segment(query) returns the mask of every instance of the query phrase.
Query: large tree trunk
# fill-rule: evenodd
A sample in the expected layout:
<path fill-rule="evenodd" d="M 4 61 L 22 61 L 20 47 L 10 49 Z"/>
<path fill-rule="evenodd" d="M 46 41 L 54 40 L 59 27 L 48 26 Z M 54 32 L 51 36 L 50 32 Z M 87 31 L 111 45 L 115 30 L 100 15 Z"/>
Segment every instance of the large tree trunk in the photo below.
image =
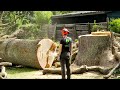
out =
<path fill-rule="evenodd" d="M 47 67 L 51 67 L 54 60 L 54 56 L 53 54 L 55 50 L 56 46 L 56 45 L 53 41 L 49 39 L 35 40 L 19 39 L 4 39 L 6 40 L 1 40 L 0 43 L 0 56 L 2 59 L 0 61 L 3 62 L 10 62 L 14 64 L 17 64 L 31 67 L 41 69 L 45 68 L 47 65 Z"/>
<path fill-rule="evenodd" d="M 117 63 L 113 60 L 115 60 L 114 57 L 114 55 L 112 55 L 111 46 L 111 38 L 109 36 L 105 35 L 81 35 L 79 38 L 79 48 L 78 53 L 76 57 L 76 59 L 73 63 L 79 66 L 83 65 L 92 66 L 101 66 L 110 67 L 110 68 L 114 66 Z"/>
<path fill-rule="evenodd" d="M 120 54 L 119 50 L 120 46 L 118 41 L 115 40 L 113 34 L 110 34 L 108 31 L 106 34 L 103 32 L 101 33 L 100 31 L 100 36 L 99 34 L 98 36 L 96 32 L 95 35 L 83 35 L 79 37 L 78 51 L 77 56 L 73 63 L 71 65 L 71 70 L 72 74 L 80 74 L 85 72 L 92 71 L 99 72 L 105 75 L 108 74 L 106 77 L 108 77 L 112 74 L 115 69 L 119 67 L 120 58 Z M 61 74 L 61 68 L 56 68 L 58 69 L 52 68 L 47 68 L 43 70 L 43 74 Z"/>

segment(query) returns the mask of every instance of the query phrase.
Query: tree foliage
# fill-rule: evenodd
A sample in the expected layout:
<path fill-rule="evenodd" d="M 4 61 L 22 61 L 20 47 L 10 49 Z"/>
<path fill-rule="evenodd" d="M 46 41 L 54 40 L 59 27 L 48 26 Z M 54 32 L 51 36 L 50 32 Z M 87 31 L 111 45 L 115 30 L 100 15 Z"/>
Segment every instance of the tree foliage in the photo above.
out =
<path fill-rule="evenodd" d="M 34 15 L 33 15 L 35 23 L 38 24 L 48 24 L 52 21 L 50 19 L 53 14 L 51 11 L 34 11 Z"/>
<path fill-rule="evenodd" d="M 54 15 L 60 14 L 64 14 L 72 12 L 73 11 L 0 11 L 0 33 L 9 34 L 13 33 L 15 31 L 18 29 L 23 29 L 23 28 L 29 32 L 32 34 L 30 35 L 37 34 L 35 35 L 40 34 L 37 32 L 41 30 L 41 26 L 45 24 L 50 24 L 51 22 L 51 16 Z"/>
<path fill-rule="evenodd" d="M 118 19 L 111 19 L 109 23 L 109 29 L 114 32 L 119 33 L 120 33 L 120 18 L 116 18 Z"/>

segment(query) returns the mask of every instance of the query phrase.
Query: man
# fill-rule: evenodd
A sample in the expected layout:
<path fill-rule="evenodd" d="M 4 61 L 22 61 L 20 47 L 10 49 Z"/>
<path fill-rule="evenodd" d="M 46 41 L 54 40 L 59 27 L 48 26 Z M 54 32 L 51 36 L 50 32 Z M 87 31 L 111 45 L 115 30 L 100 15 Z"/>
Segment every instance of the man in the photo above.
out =
<path fill-rule="evenodd" d="M 70 34 L 69 33 L 68 29 L 64 28 L 61 30 L 62 36 L 63 37 L 60 41 L 59 52 L 60 57 L 61 69 L 62 79 L 66 79 L 65 77 L 66 75 L 66 70 L 67 68 L 67 79 L 69 79 L 71 78 L 71 73 L 70 69 L 71 59 L 70 60 L 72 53 L 72 39 L 66 35 Z M 66 69 L 65 68 L 66 66 Z"/>

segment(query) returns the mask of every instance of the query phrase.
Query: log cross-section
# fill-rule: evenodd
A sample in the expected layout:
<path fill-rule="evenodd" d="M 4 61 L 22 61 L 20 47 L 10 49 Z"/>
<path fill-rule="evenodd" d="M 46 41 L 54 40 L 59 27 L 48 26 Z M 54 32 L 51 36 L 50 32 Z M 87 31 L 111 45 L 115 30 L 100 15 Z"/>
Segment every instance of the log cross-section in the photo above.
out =
<path fill-rule="evenodd" d="M 4 39 L 6 40 L 1 40 L 0 43 L 0 56 L 2 59 L 1 58 L 0 62 L 11 62 L 11 63 L 25 66 L 41 69 L 45 68 L 45 67 L 47 63 L 48 60 L 50 62 L 48 67 L 51 67 L 52 63 L 54 59 L 54 55 L 52 56 L 53 58 L 51 59 L 52 58 L 48 58 L 47 53 L 48 51 L 54 53 L 56 46 L 52 40 L 48 39 L 36 40 L 20 39 Z M 50 49 L 51 47 L 55 48 L 51 50 Z M 39 42 L 42 45 L 40 46 L 39 47 Z M 44 56 L 38 56 L 41 55 L 42 54 Z M 41 54 L 40 53 L 41 51 Z"/>

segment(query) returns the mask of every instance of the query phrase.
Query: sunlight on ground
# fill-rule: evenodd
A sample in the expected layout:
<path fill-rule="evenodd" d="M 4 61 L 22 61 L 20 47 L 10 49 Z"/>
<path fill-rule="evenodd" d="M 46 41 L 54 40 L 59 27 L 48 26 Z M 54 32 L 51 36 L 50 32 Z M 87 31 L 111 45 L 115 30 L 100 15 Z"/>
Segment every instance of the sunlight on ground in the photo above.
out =
<path fill-rule="evenodd" d="M 61 75 L 52 74 L 48 74 L 44 75 L 42 74 L 42 70 L 39 70 L 31 68 L 27 68 L 23 67 L 25 68 L 21 67 L 8 67 L 7 66 L 6 71 L 8 75 L 8 79 L 61 79 Z M 71 75 L 71 79 L 102 79 L 102 75 L 96 74 L 98 73 L 87 72 L 86 73 L 80 74 L 73 74 Z"/>

